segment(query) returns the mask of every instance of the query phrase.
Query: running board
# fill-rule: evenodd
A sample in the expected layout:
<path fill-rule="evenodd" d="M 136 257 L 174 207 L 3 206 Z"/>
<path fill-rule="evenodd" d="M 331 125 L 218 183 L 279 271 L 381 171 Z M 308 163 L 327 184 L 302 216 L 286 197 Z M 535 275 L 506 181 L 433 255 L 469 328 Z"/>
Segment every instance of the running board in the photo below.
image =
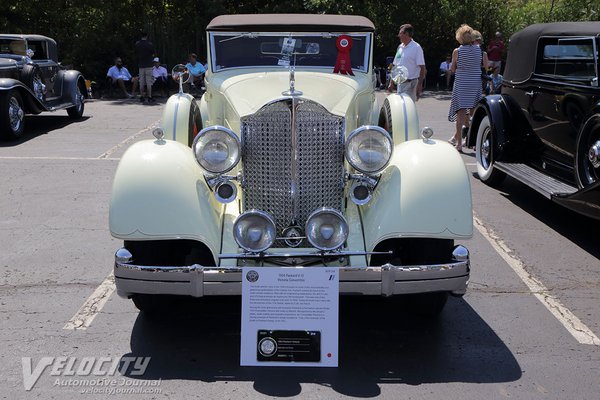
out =
<path fill-rule="evenodd" d="M 55 111 L 64 109 L 69 108 L 74 106 L 74 104 L 69 102 L 65 103 L 53 103 L 47 104 L 47 107 L 48 111 Z"/>
<path fill-rule="evenodd" d="M 575 187 L 547 175 L 525 164 L 515 163 L 495 162 L 494 167 L 535 190 L 549 199 L 555 196 L 563 196 L 575 193 L 578 189 Z"/>

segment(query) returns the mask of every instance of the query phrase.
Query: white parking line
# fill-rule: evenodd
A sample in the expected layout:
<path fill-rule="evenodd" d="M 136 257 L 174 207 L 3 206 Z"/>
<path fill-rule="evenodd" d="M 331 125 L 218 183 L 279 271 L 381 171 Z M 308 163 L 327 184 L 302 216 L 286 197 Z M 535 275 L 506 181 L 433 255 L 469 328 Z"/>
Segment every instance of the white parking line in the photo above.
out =
<path fill-rule="evenodd" d="M 65 325 L 62 329 L 69 330 L 83 330 L 88 328 L 94 319 L 101 310 L 115 289 L 115 283 L 112 271 L 83 304 L 77 312 Z"/>
<path fill-rule="evenodd" d="M 144 128 L 133 135 L 127 138 L 104 153 L 99 156 L 98 159 L 106 159 L 112 154 L 117 151 L 124 146 L 132 142 L 136 138 L 141 135 L 159 126 L 160 119 L 150 125 Z"/>
<path fill-rule="evenodd" d="M 485 226 L 478 216 L 474 214 L 474 224 L 476 228 L 487 240 L 497 252 L 506 262 L 526 285 L 532 293 L 555 317 L 579 343 L 591 345 L 600 345 L 600 339 L 576 316 L 555 297 L 548 290 L 540 281 L 527 272 L 522 261 L 513 255 L 510 249 L 497 235 L 491 228 Z"/>

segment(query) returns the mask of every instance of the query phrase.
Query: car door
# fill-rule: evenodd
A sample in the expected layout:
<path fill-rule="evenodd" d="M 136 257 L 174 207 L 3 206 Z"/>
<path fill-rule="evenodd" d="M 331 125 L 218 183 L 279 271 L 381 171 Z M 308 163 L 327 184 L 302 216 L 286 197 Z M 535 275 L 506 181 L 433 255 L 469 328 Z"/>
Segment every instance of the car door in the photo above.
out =
<path fill-rule="evenodd" d="M 544 145 L 542 154 L 543 166 L 554 167 L 557 173 L 563 172 L 566 177 L 572 177 L 577 136 L 588 110 L 592 107 L 590 92 L 593 78 L 596 76 L 595 65 L 596 44 L 594 38 L 555 38 L 541 38 L 538 44 L 536 67 L 529 89 L 523 93 L 528 99 L 527 115 L 534 132 Z"/>

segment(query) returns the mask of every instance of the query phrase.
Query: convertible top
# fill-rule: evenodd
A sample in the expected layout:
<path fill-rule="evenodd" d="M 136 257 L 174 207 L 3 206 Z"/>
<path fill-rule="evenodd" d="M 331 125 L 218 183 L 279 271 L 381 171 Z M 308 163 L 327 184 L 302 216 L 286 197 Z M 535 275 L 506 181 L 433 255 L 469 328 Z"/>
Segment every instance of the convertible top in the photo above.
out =
<path fill-rule="evenodd" d="M 511 36 L 508 48 L 508 53 L 505 71 L 503 76 L 504 80 L 512 82 L 520 82 L 528 79 L 534 70 L 536 59 L 538 38 L 546 36 L 572 37 L 583 36 L 600 36 L 600 22 L 562 22 L 531 25 Z"/>
<path fill-rule="evenodd" d="M 373 32 L 375 28 L 372 22 L 367 18 L 362 16 L 348 15 L 306 14 L 237 14 L 233 15 L 222 15 L 215 18 L 208 24 L 207 29 L 209 31 L 250 32 Z"/>

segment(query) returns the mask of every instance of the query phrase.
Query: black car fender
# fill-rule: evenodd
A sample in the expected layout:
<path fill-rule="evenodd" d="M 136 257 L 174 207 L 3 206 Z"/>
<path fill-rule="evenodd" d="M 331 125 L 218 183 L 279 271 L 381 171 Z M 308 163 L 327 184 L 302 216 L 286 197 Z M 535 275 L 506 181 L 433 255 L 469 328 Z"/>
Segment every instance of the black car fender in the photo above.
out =
<path fill-rule="evenodd" d="M 59 72 L 59 77 L 58 79 L 62 80 L 62 97 L 64 101 L 68 101 L 76 105 L 77 87 L 79 85 L 81 94 L 87 99 L 87 92 L 85 84 L 85 80 L 83 76 L 79 71 L 73 70 L 63 70 Z"/>
<path fill-rule="evenodd" d="M 526 141 L 531 137 L 531 129 L 522 111 L 511 97 L 507 95 L 499 94 L 501 95 L 489 95 L 480 100 L 474 111 L 467 137 L 467 143 L 470 148 L 476 145 L 477 133 L 481 122 L 484 117 L 488 117 L 496 139 L 494 143 L 496 159 L 500 160 L 513 157 L 518 155 L 516 144 Z"/>
<path fill-rule="evenodd" d="M 10 78 L 2 78 L 0 81 L 0 92 L 8 91 L 12 89 L 18 90 L 20 95 L 23 100 L 25 111 L 28 114 L 38 114 L 43 111 L 47 111 L 47 109 L 43 103 L 39 101 L 29 87 L 19 80 L 14 79 Z"/>

